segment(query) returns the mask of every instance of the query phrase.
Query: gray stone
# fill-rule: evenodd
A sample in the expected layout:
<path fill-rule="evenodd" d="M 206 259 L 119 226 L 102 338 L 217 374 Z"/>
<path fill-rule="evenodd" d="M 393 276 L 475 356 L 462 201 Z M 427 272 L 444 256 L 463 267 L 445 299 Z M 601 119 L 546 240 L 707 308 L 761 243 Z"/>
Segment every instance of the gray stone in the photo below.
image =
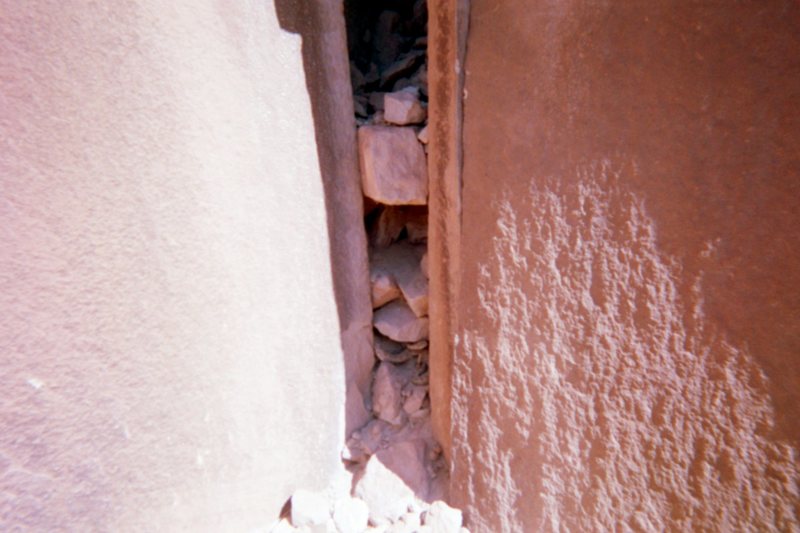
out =
<path fill-rule="evenodd" d="M 374 326 L 379 332 L 393 340 L 400 342 L 416 342 L 429 337 L 429 322 L 427 318 L 418 318 L 407 304 L 400 300 L 396 300 L 378 309 L 374 315 Z"/>
<path fill-rule="evenodd" d="M 358 129 L 358 141 L 363 191 L 366 196 L 386 205 L 423 205 L 427 203 L 428 186 L 425 154 L 412 128 L 404 127 L 374 126 L 363 126 Z"/>

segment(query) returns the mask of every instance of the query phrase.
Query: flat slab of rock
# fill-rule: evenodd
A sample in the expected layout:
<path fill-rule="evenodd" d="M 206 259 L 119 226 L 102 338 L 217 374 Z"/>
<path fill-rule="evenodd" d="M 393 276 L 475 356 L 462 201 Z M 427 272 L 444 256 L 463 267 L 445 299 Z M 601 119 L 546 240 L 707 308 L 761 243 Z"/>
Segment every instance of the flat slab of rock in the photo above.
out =
<path fill-rule="evenodd" d="M 421 258 L 424 253 L 424 247 L 411 245 L 404 243 L 397 243 L 387 248 L 374 250 L 371 256 L 371 277 L 383 274 L 391 276 L 396 282 L 406 302 L 417 317 L 425 317 L 428 313 L 428 278 L 422 273 Z M 401 341 L 405 342 L 416 342 L 414 341 Z"/>
<path fill-rule="evenodd" d="M 373 322 L 375 328 L 382 334 L 395 341 L 412 343 L 429 337 L 429 322 L 427 317 L 419 319 L 406 303 L 400 300 L 396 300 L 375 311 Z"/>
<path fill-rule="evenodd" d="M 407 90 L 403 90 L 384 94 L 384 118 L 387 122 L 398 125 L 406 125 L 423 123 L 427 116 L 427 112 L 421 103 L 415 91 Z"/>
<path fill-rule="evenodd" d="M 428 186 L 427 172 L 424 152 L 412 128 L 370 125 L 358 128 L 358 142 L 363 191 L 366 196 L 380 203 L 388 205 L 423 205 L 427 204 Z"/>

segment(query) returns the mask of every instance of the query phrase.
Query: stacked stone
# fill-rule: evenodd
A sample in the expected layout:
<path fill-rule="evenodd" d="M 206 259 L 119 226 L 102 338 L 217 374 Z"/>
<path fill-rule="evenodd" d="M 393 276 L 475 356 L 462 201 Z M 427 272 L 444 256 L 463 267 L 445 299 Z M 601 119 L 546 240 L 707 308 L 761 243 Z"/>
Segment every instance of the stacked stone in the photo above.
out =
<path fill-rule="evenodd" d="M 276 532 L 302 531 L 351 533 L 374 532 L 397 533 L 464 533 L 461 512 L 443 503 L 449 481 L 441 448 L 432 435 L 428 389 L 428 347 L 429 335 L 427 247 L 428 213 L 427 139 L 426 0 L 387 0 L 396 9 L 383 9 L 351 46 L 351 78 L 353 87 L 366 228 L 369 238 L 370 278 L 373 313 L 375 365 L 370 397 L 365 400 L 374 417 L 348 437 L 342 457 L 354 477 L 352 496 L 332 503 L 324 494 L 298 490 L 291 499 L 291 513 L 270 530 Z"/>

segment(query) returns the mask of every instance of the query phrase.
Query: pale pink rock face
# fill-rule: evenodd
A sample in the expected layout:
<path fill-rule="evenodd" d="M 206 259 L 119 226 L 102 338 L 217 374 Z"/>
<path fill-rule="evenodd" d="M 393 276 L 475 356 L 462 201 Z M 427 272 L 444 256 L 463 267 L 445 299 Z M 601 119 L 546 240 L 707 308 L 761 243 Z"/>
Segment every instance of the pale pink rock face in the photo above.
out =
<path fill-rule="evenodd" d="M 362 126 L 358 131 L 358 141 L 363 191 L 366 196 L 380 203 L 388 205 L 426 205 L 428 191 L 426 161 L 424 152 L 412 128 L 406 127 L 372 126 Z"/>
<path fill-rule="evenodd" d="M 413 92 L 405 90 L 384 94 L 384 117 L 387 122 L 398 125 L 403 125 L 418 124 L 424 121 L 427 116 L 427 112 L 423 107 L 417 95 Z"/>
<path fill-rule="evenodd" d="M 418 318 L 407 304 L 400 300 L 396 300 L 377 310 L 374 315 L 374 325 L 377 330 L 384 335 L 396 341 L 413 343 L 428 338 L 429 322 L 427 318 Z"/>
<path fill-rule="evenodd" d="M 414 500 L 414 493 L 403 480 L 383 463 L 379 454 L 375 454 L 368 460 L 361 478 L 357 483 L 354 489 L 354 495 L 366 502 L 369 508 L 369 519 L 372 524 L 379 525 L 387 525 L 405 514 L 409 506 Z"/>
<path fill-rule="evenodd" d="M 323 181 L 333 173 L 341 190 L 343 175 L 320 158 L 303 59 L 307 43 L 282 28 L 275 2 L 243 2 L 139 0 L 129 3 L 0 0 L 0 353 L 0 531 L 249 531 L 269 523 L 297 486 L 322 487 L 342 468 L 339 456 L 347 378 L 340 331 L 359 320 L 371 374 L 371 312 L 366 280 L 362 311 L 339 320 L 337 305 L 350 312 L 349 300 L 335 301 L 331 256 L 355 243 L 349 256 L 363 257 L 363 279 L 367 279 L 365 239 L 345 238 L 342 248 L 330 248 L 327 217 Z M 340 132 L 336 113 L 326 115 L 336 140 L 348 135 L 354 177 L 358 177 L 354 133 Z M 316 31 L 346 51 L 343 27 L 326 26 L 315 16 Z M 356 208 L 361 199 L 359 179 L 348 180 Z M 324 73 L 330 58 L 312 54 Z"/>

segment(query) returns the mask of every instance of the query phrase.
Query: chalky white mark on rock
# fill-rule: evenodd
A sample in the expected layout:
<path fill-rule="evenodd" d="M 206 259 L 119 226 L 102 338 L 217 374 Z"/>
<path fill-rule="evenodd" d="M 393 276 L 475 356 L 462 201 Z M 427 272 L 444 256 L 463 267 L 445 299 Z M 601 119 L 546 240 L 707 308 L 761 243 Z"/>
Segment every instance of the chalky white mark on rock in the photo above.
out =
<path fill-rule="evenodd" d="M 396 300 L 377 310 L 374 315 L 374 326 L 379 332 L 393 340 L 400 342 L 406 342 L 413 343 L 429 337 L 429 322 L 427 318 L 419 318 L 415 314 L 404 301 Z"/>
<path fill-rule="evenodd" d="M 362 187 L 365 195 L 380 203 L 388 205 L 423 205 L 427 203 L 428 186 L 425 154 L 412 128 L 406 127 L 372 126 L 363 126 L 358 129 L 359 155 L 362 179 Z"/>
<path fill-rule="evenodd" d="M 536 530 L 609 531 L 664 530 L 666 516 L 677 530 L 745 531 L 766 523 L 766 529 L 791 530 L 797 522 L 797 449 L 771 441 L 769 432 L 776 418 L 762 372 L 745 347 L 732 346 L 705 321 L 700 279 L 683 279 L 682 265 L 660 251 L 654 223 L 647 214 L 645 202 L 618 182 L 614 168 L 605 163 L 579 169 L 576 178 L 533 181 L 527 198 L 513 193 L 499 194 L 491 260 L 474 267 L 478 281 L 468 301 L 478 301 L 487 321 L 478 331 L 465 326 L 453 373 L 454 463 L 459 465 L 454 483 L 463 483 L 471 525 L 476 531 L 525 531 Z M 541 521 L 523 524 L 520 505 L 526 505 Z M 699 288 L 681 293 L 680 284 Z"/>

